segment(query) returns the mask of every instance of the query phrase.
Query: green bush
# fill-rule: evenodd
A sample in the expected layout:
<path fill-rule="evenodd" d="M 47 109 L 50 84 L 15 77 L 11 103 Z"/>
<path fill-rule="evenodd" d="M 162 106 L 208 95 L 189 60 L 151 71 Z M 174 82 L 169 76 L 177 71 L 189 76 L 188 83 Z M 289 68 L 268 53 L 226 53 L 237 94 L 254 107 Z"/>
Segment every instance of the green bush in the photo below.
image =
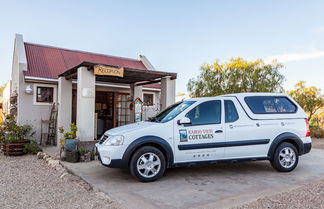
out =
<path fill-rule="evenodd" d="M 32 140 L 29 144 L 25 144 L 24 147 L 23 152 L 25 153 L 34 154 L 38 154 L 36 153 L 42 151 L 42 150 L 38 145 L 36 141 Z"/>
<path fill-rule="evenodd" d="M 87 153 L 88 152 L 90 152 L 86 149 L 84 148 L 86 147 L 81 146 L 79 149 L 80 156 L 81 155 L 83 155 Z"/>
<path fill-rule="evenodd" d="M 0 126 L 0 140 L 6 142 L 18 142 L 26 140 L 27 137 L 29 137 L 33 136 L 35 132 L 32 132 L 32 127 L 29 125 L 17 125 L 16 120 L 15 122 L 14 116 L 10 115 L 7 115 L 5 120 Z"/>

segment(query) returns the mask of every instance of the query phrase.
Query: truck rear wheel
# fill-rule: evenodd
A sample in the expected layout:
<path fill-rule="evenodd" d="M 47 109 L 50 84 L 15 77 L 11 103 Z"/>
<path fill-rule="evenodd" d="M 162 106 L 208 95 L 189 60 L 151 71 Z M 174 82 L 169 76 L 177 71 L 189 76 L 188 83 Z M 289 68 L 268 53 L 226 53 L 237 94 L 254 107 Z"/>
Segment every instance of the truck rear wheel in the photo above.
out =
<path fill-rule="evenodd" d="M 271 165 L 277 170 L 281 172 L 289 172 L 295 169 L 298 163 L 299 158 L 297 149 L 296 148 L 293 144 L 285 142 L 282 142 L 277 148 L 271 161 Z"/>
<path fill-rule="evenodd" d="M 151 182 L 156 180 L 161 177 L 164 173 L 166 168 L 166 161 L 164 156 L 162 152 L 158 149 L 154 147 L 150 146 L 145 146 L 140 148 L 133 154 L 133 155 L 130 162 L 130 171 L 132 175 L 140 181 L 143 182 Z"/>

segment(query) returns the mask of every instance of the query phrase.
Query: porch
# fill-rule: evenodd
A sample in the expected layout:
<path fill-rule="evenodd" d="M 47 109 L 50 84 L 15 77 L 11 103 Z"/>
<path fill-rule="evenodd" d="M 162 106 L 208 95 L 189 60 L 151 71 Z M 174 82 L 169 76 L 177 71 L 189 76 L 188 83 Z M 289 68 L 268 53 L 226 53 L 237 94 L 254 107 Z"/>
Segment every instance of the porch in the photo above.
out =
<path fill-rule="evenodd" d="M 84 62 L 59 75 L 58 90 L 58 110 L 57 127 L 62 127 L 68 131 L 71 122 L 75 122 L 78 127 L 78 136 L 81 141 L 88 141 L 96 139 L 108 129 L 143 119 L 143 108 L 135 108 L 135 101 L 143 101 L 143 85 L 157 83 L 161 83 L 161 89 L 157 104 L 160 111 L 175 102 L 175 81 L 178 74 L 158 71 L 127 68 L 122 68 L 115 66 L 107 65 L 99 63 Z M 102 90 L 97 84 L 104 86 L 106 84 L 115 84 L 127 86 L 130 90 L 123 92 L 114 90 L 110 91 Z M 76 83 L 75 88 L 73 83 Z"/>

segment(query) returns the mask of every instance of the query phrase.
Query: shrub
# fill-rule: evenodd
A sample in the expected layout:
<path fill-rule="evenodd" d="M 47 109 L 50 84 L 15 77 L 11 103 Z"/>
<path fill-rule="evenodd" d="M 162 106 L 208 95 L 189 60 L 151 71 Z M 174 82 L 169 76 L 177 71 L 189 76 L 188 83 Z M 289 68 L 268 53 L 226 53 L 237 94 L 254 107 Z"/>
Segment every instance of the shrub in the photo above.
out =
<path fill-rule="evenodd" d="M 89 151 L 82 146 L 79 148 L 79 151 L 80 155 L 83 155 L 89 152 Z"/>
<path fill-rule="evenodd" d="M 0 140 L 2 140 L 4 142 L 18 142 L 23 141 L 28 137 L 29 137 L 33 136 L 35 132 L 32 132 L 32 127 L 29 125 L 17 125 L 13 115 L 7 115 L 5 120 L 0 126 Z"/>
<path fill-rule="evenodd" d="M 24 150 L 23 148 L 24 153 L 34 154 L 38 154 L 36 153 L 42 151 L 42 150 L 38 145 L 36 141 L 33 140 L 29 143 L 24 145 Z"/>

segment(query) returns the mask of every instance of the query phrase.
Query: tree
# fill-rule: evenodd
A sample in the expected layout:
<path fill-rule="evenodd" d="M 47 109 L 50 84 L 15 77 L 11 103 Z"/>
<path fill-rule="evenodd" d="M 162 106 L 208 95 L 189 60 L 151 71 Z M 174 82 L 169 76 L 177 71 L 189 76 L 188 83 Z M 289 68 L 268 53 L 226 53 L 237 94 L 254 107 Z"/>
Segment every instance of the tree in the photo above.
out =
<path fill-rule="evenodd" d="M 300 81 L 295 85 L 295 89 L 288 92 L 289 95 L 305 110 L 308 115 L 308 120 L 311 120 L 314 115 L 316 112 L 318 110 L 324 106 L 324 98 L 322 94 L 320 89 L 314 86 L 306 87 L 305 83 L 307 83 L 304 81 Z"/>
<path fill-rule="evenodd" d="M 3 91 L 6 85 L 7 84 L 4 84 L 0 86 L 0 97 L 4 96 L 3 95 Z"/>
<path fill-rule="evenodd" d="M 200 69 L 200 75 L 196 78 L 191 78 L 187 85 L 188 90 L 191 96 L 195 97 L 214 96 L 230 93 L 249 92 L 279 92 L 283 91 L 282 84 L 284 77 L 279 71 L 283 66 L 275 61 L 271 63 L 267 64 L 261 59 L 254 61 L 248 61 L 241 58 L 231 59 L 223 64 L 221 64 L 218 60 L 211 64 L 202 65 Z"/>

